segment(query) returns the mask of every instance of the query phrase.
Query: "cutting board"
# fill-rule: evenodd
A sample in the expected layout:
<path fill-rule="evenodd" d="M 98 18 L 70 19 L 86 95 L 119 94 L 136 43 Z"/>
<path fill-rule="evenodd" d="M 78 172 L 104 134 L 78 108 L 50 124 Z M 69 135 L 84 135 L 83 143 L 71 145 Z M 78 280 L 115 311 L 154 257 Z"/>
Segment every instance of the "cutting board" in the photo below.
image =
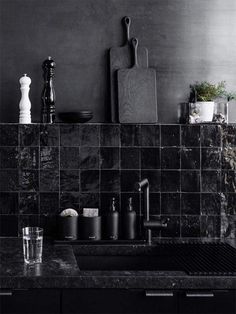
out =
<path fill-rule="evenodd" d="M 118 102 L 117 81 L 117 70 L 124 68 L 130 68 L 134 62 L 132 56 L 133 56 L 132 52 L 132 48 L 130 42 L 130 34 L 129 36 L 130 31 L 131 19 L 130 17 L 124 17 L 122 21 L 124 25 L 126 37 L 126 42 L 124 46 L 120 47 L 114 47 L 110 49 L 109 54 L 110 81 L 110 92 L 111 118 L 111 122 L 118 123 Z M 144 68 L 148 68 L 148 52 L 147 48 L 140 46 L 138 52 L 138 61 L 140 65 Z"/>
<path fill-rule="evenodd" d="M 138 38 L 134 38 L 131 40 L 134 52 L 134 58 L 135 62 L 133 67 L 129 69 L 121 69 L 117 71 L 118 77 L 118 100 L 119 122 L 122 123 L 157 123 L 157 108 L 156 85 L 156 70 L 151 68 L 144 68 L 139 65 L 137 56 L 138 48 Z"/>

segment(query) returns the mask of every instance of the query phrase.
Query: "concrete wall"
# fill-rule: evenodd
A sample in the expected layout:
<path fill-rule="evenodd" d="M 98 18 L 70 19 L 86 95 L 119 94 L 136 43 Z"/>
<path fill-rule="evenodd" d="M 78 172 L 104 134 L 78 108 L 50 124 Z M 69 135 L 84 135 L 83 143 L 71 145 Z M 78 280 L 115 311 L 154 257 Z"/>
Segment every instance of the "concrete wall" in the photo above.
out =
<path fill-rule="evenodd" d="M 187 100 L 189 89 L 189 84 L 197 80 L 207 80 L 217 82 L 226 79 L 229 89 L 236 89 L 236 0 L 94 0 L 0 0 L 0 118 L 0 122 L 16 122 L 18 118 L 18 104 L 20 99 L 19 80 L 23 73 L 27 73 L 32 79 L 32 84 L 30 93 L 33 121 L 40 121 L 40 96 L 43 84 L 41 64 L 46 57 L 51 55 L 57 64 L 55 79 L 55 85 L 57 100 L 57 111 L 84 109 L 91 109 L 95 112 L 93 121 L 100 122 L 106 121 L 109 104 L 109 91 L 107 67 L 107 51 L 109 47 L 123 45 L 123 37 L 120 19 L 126 15 L 131 16 L 132 20 L 131 36 L 137 36 L 141 44 L 147 47 L 149 51 L 150 66 L 156 67 L 158 80 L 157 87 L 159 118 L 160 122 L 168 123 L 177 121 L 177 103 Z M 236 121 L 236 104 L 231 104 L 230 121 Z"/>

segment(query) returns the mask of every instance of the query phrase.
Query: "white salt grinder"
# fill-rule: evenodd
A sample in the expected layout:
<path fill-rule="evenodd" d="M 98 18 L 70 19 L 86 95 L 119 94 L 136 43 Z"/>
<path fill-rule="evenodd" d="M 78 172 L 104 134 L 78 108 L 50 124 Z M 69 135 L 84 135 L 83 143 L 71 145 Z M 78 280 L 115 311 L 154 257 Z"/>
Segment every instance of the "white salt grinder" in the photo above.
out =
<path fill-rule="evenodd" d="M 23 74 L 25 75 L 19 79 L 19 81 L 21 85 L 20 89 L 21 91 L 21 99 L 19 105 L 20 112 L 19 119 L 19 123 L 24 124 L 32 123 L 31 122 L 31 103 L 29 97 L 29 92 L 30 88 L 31 80 L 28 76 L 27 78 L 27 74 Z"/>

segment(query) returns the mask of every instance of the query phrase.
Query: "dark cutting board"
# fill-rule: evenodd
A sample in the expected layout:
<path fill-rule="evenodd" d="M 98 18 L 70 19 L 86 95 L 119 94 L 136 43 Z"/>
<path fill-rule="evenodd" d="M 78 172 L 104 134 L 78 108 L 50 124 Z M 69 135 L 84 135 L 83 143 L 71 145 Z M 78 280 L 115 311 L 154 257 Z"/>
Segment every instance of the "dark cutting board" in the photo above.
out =
<path fill-rule="evenodd" d="M 138 46 L 138 42 L 137 38 L 133 38 L 132 43 L 134 51 L 134 56 L 135 62 L 133 67 L 129 69 L 122 69 L 118 70 L 118 97 L 119 123 L 157 123 L 157 108 L 156 85 L 156 73 L 155 69 L 149 68 L 143 68 L 139 65 L 137 57 Z"/>
<path fill-rule="evenodd" d="M 132 47 L 130 43 L 130 38 L 129 33 L 131 22 L 130 17 L 124 17 L 123 20 L 126 32 L 126 42 L 124 46 L 120 47 L 114 47 L 110 49 L 109 54 L 110 81 L 110 94 L 111 116 L 111 122 L 118 122 L 118 101 L 117 80 L 117 70 L 124 68 L 130 68 L 134 62 L 132 56 L 133 56 L 132 51 Z M 138 61 L 140 65 L 144 68 L 148 68 L 148 52 L 147 48 L 143 47 L 139 47 L 138 54 Z"/>

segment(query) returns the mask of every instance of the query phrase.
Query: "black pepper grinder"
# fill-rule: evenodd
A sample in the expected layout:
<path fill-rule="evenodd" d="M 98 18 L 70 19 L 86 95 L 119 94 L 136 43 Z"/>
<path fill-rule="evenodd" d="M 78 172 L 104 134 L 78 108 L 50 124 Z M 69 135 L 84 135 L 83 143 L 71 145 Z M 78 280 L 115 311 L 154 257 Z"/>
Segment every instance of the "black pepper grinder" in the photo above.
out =
<path fill-rule="evenodd" d="M 42 93 L 41 99 L 42 101 L 41 122 L 44 123 L 53 123 L 55 120 L 55 91 L 53 86 L 53 82 L 54 70 L 56 66 L 56 64 L 50 56 L 43 62 L 42 66 L 43 70 L 44 86 Z"/>

